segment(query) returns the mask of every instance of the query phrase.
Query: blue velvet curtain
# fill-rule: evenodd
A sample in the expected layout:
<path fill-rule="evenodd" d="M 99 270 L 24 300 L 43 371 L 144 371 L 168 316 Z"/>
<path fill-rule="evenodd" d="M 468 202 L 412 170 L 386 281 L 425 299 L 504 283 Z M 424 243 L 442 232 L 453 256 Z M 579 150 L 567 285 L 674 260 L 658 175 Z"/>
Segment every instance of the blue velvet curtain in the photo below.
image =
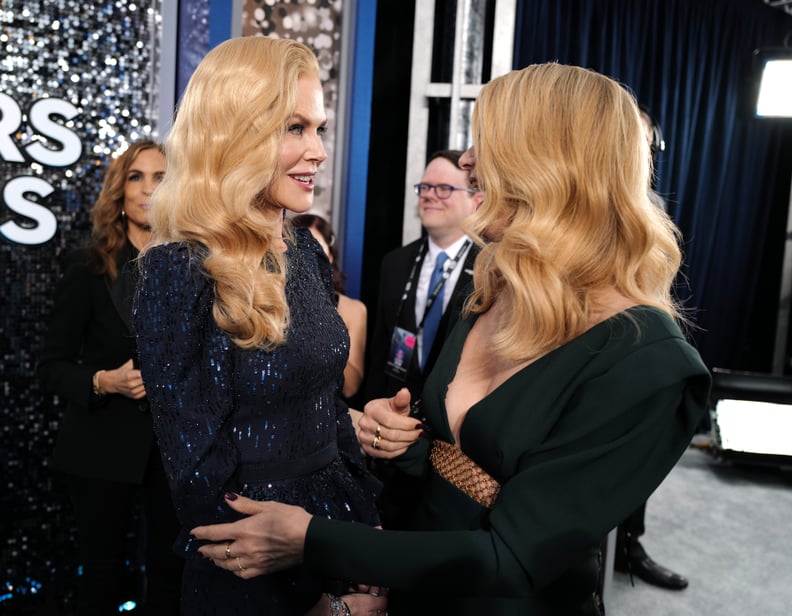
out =
<path fill-rule="evenodd" d="M 669 212 L 683 231 L 686 264 L 677 287 L 698 328 L 691 333 L 708 366 L 744 370 L 771 371 L 785 225 L 792 171 L 792 120 L 758 120 L 752 117 L 751 67 L 754 48 L 781 46 L 792 27 L 792 16 L 764 5 L 762 0 L 523 0 L 518 3 L 514 67 L 551 60 L 588 67 L 615 78 L 633 90 L 640 103 L 648 107 L 659 122 L 666 141 L 666 149 L 659 157 L 657 190 L 668 202 Z"/>

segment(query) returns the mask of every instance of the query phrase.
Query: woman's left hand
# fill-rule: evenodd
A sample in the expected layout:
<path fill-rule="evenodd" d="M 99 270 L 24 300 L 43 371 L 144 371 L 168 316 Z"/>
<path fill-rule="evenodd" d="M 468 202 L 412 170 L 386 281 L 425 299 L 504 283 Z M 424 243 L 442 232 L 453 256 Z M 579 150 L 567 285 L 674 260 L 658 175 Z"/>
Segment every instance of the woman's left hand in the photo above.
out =
<path fill-rule="evenodd" d="M 235 522 L 196 527 L 190 533 L 197 539 L 212 542 L 199 548 L 199 552 L 205 557 L 211 559 L 215 565 L 232 572 L 243 580 L 297 566 L 302 563 L 307 529 L 312 516 L 302 508 L 271 501 L 256 501 L 234 494 L 226 494 L 226 503 L 233 509 L 248 516 Z"/>
<path fill-rule="evenodd" d="M 369 402 L 365 405 L 363 414 L 353 419 L 356 429 L 356 435 L 363 451 L 368 455 L 375 458 L 390 459 L 400 456 L 408 450 L 411 445 L 421 437 L 423 430 L 423 425 L 410 415 L 410 405 L 411 397 L 408 388 L 402 388 L 391 398 L 376 399 Z"/>

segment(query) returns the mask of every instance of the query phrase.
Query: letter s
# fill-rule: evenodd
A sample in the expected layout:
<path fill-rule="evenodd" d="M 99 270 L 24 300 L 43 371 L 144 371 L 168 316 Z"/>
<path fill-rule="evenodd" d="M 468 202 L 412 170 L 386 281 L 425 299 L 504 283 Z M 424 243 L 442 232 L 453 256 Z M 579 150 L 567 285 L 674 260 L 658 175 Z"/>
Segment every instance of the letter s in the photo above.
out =
<path fill-rule="evenodd" d="M 30 245 L 45 243 L 53 237 L 57 228 L 57 221 L 53 213 L 45 207 L 25 198 L 25 193 L 32 192 L 44 198 L 50 195 L 54 190 L 47 182 L 39 178 L 26 176 L 15 178 L 8 182 L 3 191 L 3 196 L 6 204 L 13 211 L 35 221 L 37 225 L 32 228 L 22 227 L 11 219 L 0 226 L 0 233 L 13 242 Z"/>
<path fill-rule="evenodd" d="M 56 167 L 66 167 L 77 161 L 82 154 L 82 146 L 78 135 L 68 128 L 53 121 L 51 116 L 56 115 L 62 116 L 67 122 L 79 114 L 78 109 L 68 102 L 61 99 L 48 98 L 35 101 L 30 110 L 30 122 L 35 129 L 49 139 L 59 142 L 63 147 L 59 150 L 51 150 L 39 142 L 29 145 L 26 149 L 29 155 L 41 164 Z"/>

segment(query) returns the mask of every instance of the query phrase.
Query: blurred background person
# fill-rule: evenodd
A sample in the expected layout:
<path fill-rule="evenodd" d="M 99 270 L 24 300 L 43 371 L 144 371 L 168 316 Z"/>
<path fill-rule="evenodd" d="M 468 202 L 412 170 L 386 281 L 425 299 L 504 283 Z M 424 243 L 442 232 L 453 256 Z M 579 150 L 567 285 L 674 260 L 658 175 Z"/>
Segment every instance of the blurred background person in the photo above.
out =
<path fill-rule="evenodd" d="M 481 204 L 484 195 L 468 186 L 468 173 L 458 165 L 462 150 L 439 150 L 430 156 L 421 179 L 415 186 L 418 212 L 425 236 L 386 254 L 381 265 L 378 297 L 367 354 L 367 365 L 363 401 L 394 395 L 402 386 L 409 389 L 414 400 L 420 399 L 423 385 L 433 366 L 447 336 L 458 319 L 465 300 L 472 289 L 473 266 L 479 249 L 463 231 L 462 224 Z M 409 528 L 420 492 L 420 484 L 387 461 L 374 459 L 371 467 L 384 484 L 379 502 L 384 528 Z"/>
<path fill-rule="evenodd" d="M 335 295 L 338 311 L 347 327 L 350 339 L 349 358 L 344 370 L 343 396 L 353 408 L 358 408 L 356 397 L 364 377 L 364 364 L 367 330 L 367 308 L 362 301 L 348 297 L 345 293 L 345 275 L 338 265 L 338 257 L 335 233 L 329 223 L 322 217 L 312 214 L 300 214 L 289 219 L 294 227 L 307 228 L 322 247 L 332 266 Z"/>
<path fill-rule="evenodd" d="M 456 321 L 463 303 L 471 289 L 473 264 L 478 251 L 462 228 L 462 222 L 475 211 L 484 197 L 468 185 L 468 174 L 458 166 L 462 150 L 440 150 L 430 156 L 421 179 L 414 187 L 417 198 L 418 213 L 425 236 L 386 254 L 380 267 L 380 283 L 376 309 L 373 315 L 372 335 L 368 345 L 367 374 L 364 386 L 366 400 L 390 396 L 406 385 L 415 399 L 419 398 L 424 381 L 431 369 L 448 332 Z"/>
<path fill-rule="evenodd" d="M 615 552 L 615 570 L 639 577 L 647 583 L 656 586 L 673 590 L 684 590 L 688 585 L 687 578 L 656 563 L 647 553 L 639 539 L 645 532 L 645 516 L 647 503 L 645 502 L 618 525 Z M 647 107 L 640 105 L 639 110 L 645 137 L 648 144 L 652 166 L 649 195 L 650 200 L 663 211 L 667 213 L 667 205 L 664 199 L 655 192 L 657 178 L 656 172 L 659 153 L 664 151 L 666 146 L 661 128 Z"/>
<path fill-rule="evenodd" d="M 53 452 L 53 467 L 64 475 L 72 503 L 78 534 L 79 561 L 82 567 L 77 598 L 77 616 L 115 614 L 125 597 L 129 554 L 127 536 L 132 528 L 138 542 L 145 542 L 146 596 L 140 614 L 177 614 L 182 561 L 171 551 L 178 528 L 153 428 L 131 326 L 132 300 L 137 278 L 136 258 L 151 236 L 148 219 L 151 195 L 166 172 L 166 161 L 158 143 L 146 140 L 134 143 L 110 161 L 102 188 L 91 213 L 93 228 L 91 244 L 67 257 L 55 295 L 48 330 L 37 370 L 44 388 L 67 401 Z M 140 504 L 144 522 L 142 535 L 131 525 Z"/>

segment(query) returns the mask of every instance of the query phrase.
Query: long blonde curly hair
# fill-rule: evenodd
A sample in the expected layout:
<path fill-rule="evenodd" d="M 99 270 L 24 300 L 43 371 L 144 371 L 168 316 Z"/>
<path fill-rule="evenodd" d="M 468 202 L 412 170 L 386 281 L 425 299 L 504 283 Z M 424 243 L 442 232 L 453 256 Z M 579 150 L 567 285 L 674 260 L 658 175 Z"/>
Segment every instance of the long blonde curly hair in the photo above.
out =
<path fill-rule="evenodd" d="M 316 56 L 307 46 L 292 40 L 252 36 L 227 40 L 210 51 L 196 68 L 181 99 L 176 118 L 165 145 L 169 172 L 154 194 L 150 216 L 154 236 L 151 245 L 172 241 L 185 241 L 205 247 L 204 269 L 214 283 L 215 297 L 212 316 L 239 347 L 271 349 L 283 343 L 290 318 L 285 295 L 285 260 L 275 244 L 281 240 L 274 223 L 261 210 L 278 172 L 280 142 L 288 120 L 296 107 L 298 78 L 320 75 Z"/>
<path fill-rule="evenodd" d="M 477 179 L 485 201 L 465 225 L 469 234 L 484 246 L 474 268 L 474 292 L 467 305 L 468 312 L 484 312 L 498 302 L 500 320 L 493 346 L 498 355 L 516 362 L 538 357 L 579 335 L 590 326 L 598 291 L 611 288 L 638 304 L 655 306 L 680 319 L 679 310 L 671 294 L 672 282 L 681 264 L 680 234 L 668 216 L 649 201 L 650 156 L 635 100 L 622 85 L 592 70 L 552 63 L 533 65 L 492 80 L 481 91 L 474 109 L 473 134 Z M 495 233 L 495 242 L 484 242 Z"/>

